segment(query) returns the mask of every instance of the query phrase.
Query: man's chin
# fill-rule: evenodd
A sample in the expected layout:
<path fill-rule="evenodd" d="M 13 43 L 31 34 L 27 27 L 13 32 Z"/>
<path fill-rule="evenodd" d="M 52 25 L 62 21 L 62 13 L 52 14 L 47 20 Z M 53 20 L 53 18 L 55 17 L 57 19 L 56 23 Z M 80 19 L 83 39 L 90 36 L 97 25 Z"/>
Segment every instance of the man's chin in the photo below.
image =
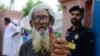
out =
<path fill-rule="evenodd" d="M 35 30 L 32 32 L 35 32 L 31 35 L 33 35 L 32 46 L 34 47 L 32 47 L 35 51 L 36 52 L 44 50 L 48 51 L 49 49 L 49 37 L 48 30 L 40 29 L 40 31 Z"/>

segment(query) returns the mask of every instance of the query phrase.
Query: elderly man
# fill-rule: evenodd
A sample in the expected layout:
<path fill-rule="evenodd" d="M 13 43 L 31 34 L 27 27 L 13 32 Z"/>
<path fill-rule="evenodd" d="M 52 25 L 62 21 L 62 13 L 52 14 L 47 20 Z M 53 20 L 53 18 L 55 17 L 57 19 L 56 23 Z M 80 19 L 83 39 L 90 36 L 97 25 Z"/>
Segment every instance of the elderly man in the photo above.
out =
<path fill-rule="evenodd" d="M 23 44 L 20 49 L 19 56 L 67 56 L 68 52 L 67 49 L 66 40 L 59 38 L 60 39 L 55 39 L 53 31 L 53 28 L 50 26 L 53 26 L 54 22 L 54 14 L 50 7 L 46 4 L 42 3 L 44 4 L 40 4 L 36 6 L 33 8 L 32 9 L 29 14 L 30 24 L 31 26 L 33 31 L 32 32 L 32 37 L 31 35 L 32 39 Z"/>

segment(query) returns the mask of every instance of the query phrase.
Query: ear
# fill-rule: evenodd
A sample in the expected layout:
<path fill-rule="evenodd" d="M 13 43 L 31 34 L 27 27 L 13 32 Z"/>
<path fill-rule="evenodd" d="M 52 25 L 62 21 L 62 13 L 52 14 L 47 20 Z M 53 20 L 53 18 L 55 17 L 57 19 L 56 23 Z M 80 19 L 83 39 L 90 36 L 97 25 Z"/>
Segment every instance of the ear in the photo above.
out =
<path fill-rule="evenodd" d="M 86 16 L 82 15 L 82 19 L 84 19 L 84 17 Z"/>
<path fill-rule="evenodd" d="M 29 23 L 32 28 L 33 26 L 33 21 L 31 19 Z"/>
<path fill-rule="evenodd" d="M 54 21 L 55 21 L 53 17 L 51 15 L 49 22 L 49 24 L 53 26 L 54 25 Z"/>

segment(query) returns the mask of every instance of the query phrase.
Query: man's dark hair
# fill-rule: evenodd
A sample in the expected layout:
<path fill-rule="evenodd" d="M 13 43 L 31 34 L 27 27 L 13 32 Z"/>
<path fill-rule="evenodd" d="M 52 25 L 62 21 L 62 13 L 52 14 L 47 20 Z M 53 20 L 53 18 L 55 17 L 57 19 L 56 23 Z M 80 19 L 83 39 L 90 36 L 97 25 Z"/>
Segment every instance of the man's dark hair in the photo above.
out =
<path fill-rule="evenodd" d="M 84 14 L 84 8 L 83 7 L 81 8 L 78 6 L 74 6 L 69 10 L 70 14 L 72 11 L 79 11 L 83 16 Z"/>
<path fill-rule="evenodd" d="M 6 25 L 7 25 L 11 22 L 10 18 L 6 17 L 4 19 Z"/>
<path fill-rule="evenodd" d="M 10 19 L 11 18 L 6 17 L 5 20 L 7 22 L 11 22 Z"/>

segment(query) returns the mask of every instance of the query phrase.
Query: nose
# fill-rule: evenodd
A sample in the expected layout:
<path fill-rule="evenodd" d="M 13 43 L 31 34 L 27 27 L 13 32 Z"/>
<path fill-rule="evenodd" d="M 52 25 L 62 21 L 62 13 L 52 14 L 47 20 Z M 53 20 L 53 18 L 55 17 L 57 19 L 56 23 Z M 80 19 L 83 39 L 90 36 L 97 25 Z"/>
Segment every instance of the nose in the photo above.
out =
<path fill-rule="evenodd" d="M 42 19 L 41 18 L 40 23 L 45 23 L 46 21 Z"/>

